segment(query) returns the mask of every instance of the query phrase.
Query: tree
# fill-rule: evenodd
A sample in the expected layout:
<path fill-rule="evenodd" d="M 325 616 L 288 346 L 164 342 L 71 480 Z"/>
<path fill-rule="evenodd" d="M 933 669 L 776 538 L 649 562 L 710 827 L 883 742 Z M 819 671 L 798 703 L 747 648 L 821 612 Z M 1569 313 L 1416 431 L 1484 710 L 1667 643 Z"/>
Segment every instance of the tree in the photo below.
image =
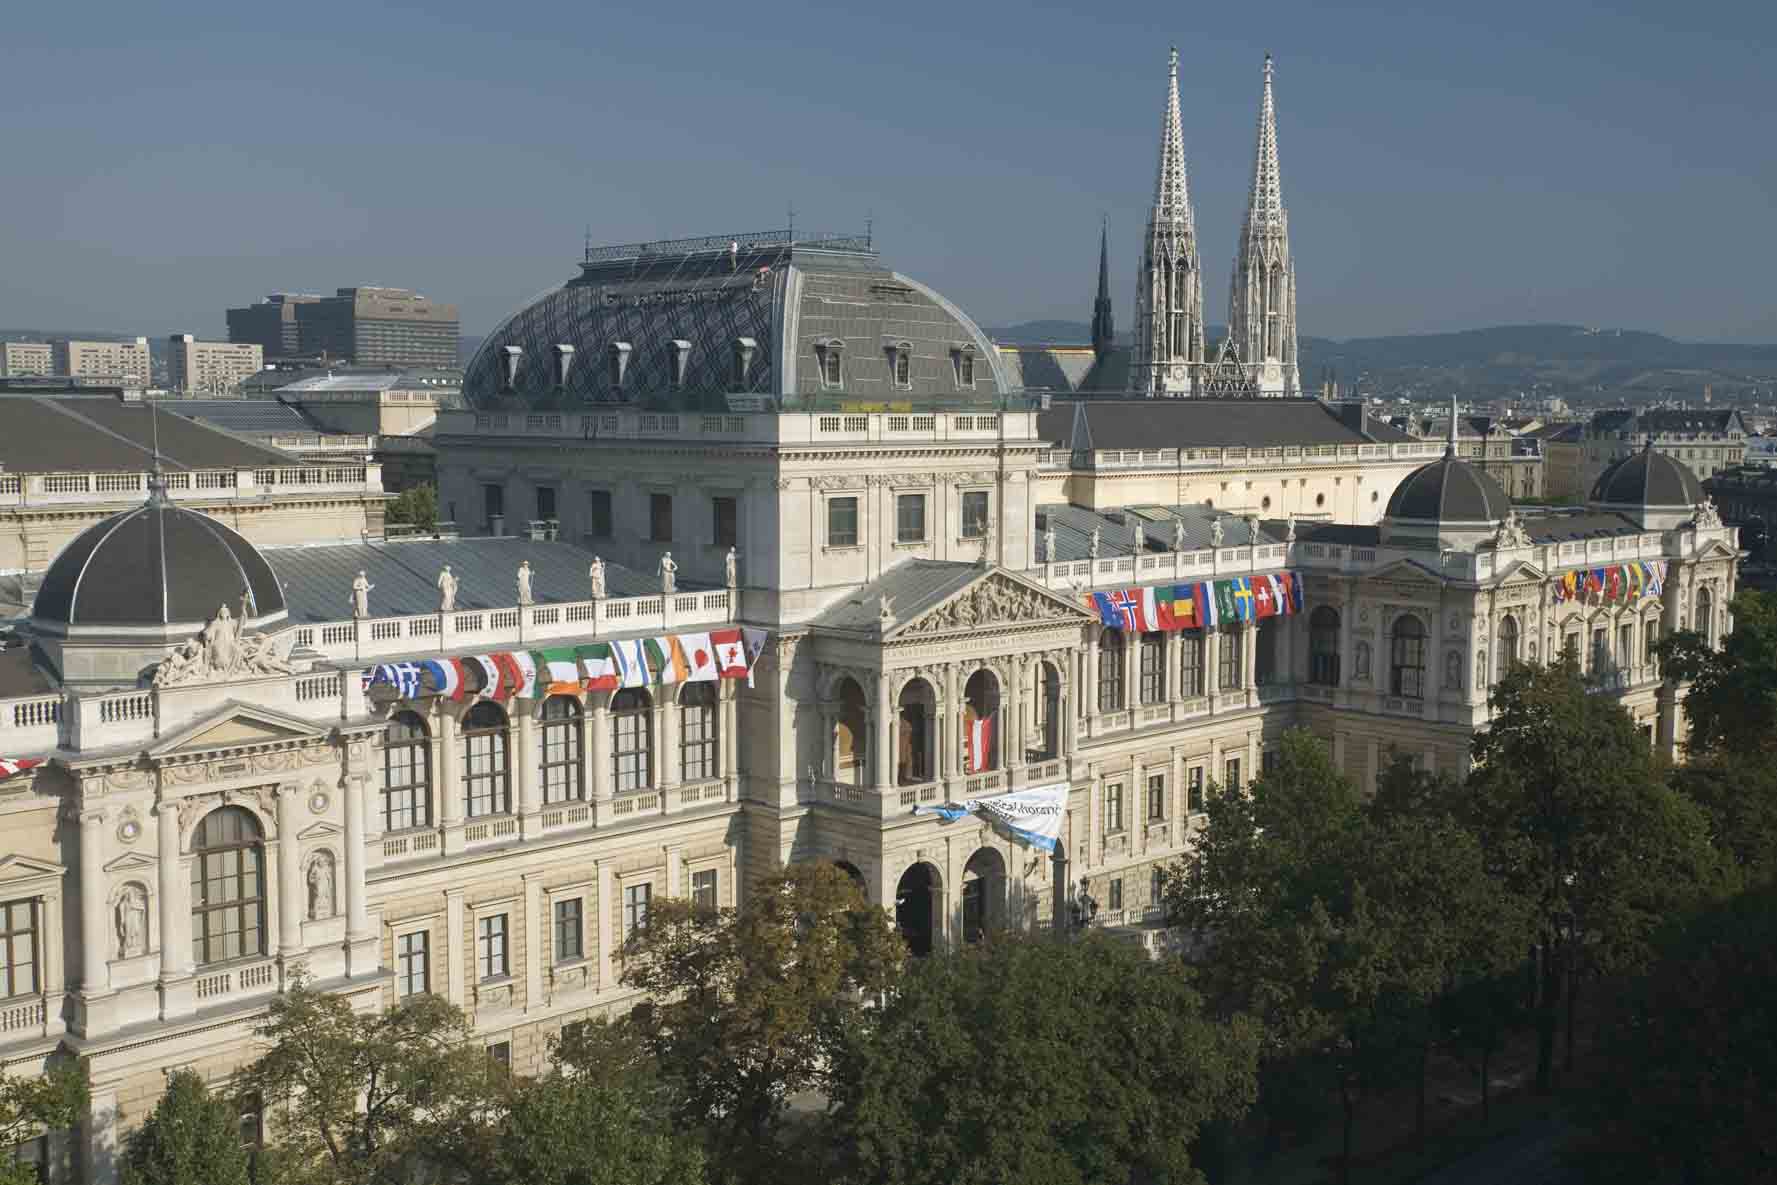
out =
<path fill-rule="evenodd" d="M 832 1069 L 831 1051 L 874 996 L 888 989 L 900 971 L 906 950 L 885 911 L 869 905 L 849 875 L 831 865 L 797 865 L 757 883 L 743 909 L 708 909 L 678 898 L 657 903 L 625 947 L 622 980 L 650 996 L 629 1017 L 676 1099 L 680 1124 L 707 1132 L 711 1165 L 748 1179 L 768 1179 L 781 1148 L 778 1139 L 789 1096 L 828 1085 Z"/>
<path fill-rule="evenodd" d="M 937 955 L 912 965 L 884 1010 L 864 1016 L 845 1041 L 831 1103 L 831 1134 L 841 1160 L 839 1180 L 876 1185 L 1072 1185 L 1139 1180 L 1191 1183 L 1204 1179 L 1190 1158 L 1199 1129 L 1214 1118 L 1237 1118 L 1255 1098 L 1259 1029 L 1249 1018 L 1211 1019 L 1182 965 L 1151 960 L 1137 947 L 1091 932 L 1072 942 L 1010 933 L 951 956 Z"/>
<path fill-rule="evenodd" d="M 1660 954 L 1645 976 L 1620 997 L 1609 1016 L 1600 1045 L 1601 1073 L 1581 1112 L 1586 1136 L 1578 1143 L 1576 1161 L 1594 1180 L 1671 1183 L 1777 1181 L 1777 886 L 1765 885 L 1674 924 L 1663 937 Z"/>
<path fill-rule="evenodd" d="M 199 1074 L 183 1069 L 170 1075 L 167 1090 L 140 1128 L 130 1135 L 123 1156 L 124 1185 L 246 1185 L 250 1178 L 248 1155 L 242 1144 L 237 1111 L 224 1100 L 210 1094 Z"/>
<path fill-rule="evenodd" d="M 1528 911 L 1534 930 L 1539 972 L 1535 1019 L 1538 1036 L 1537 1089 L 1552 1090 L 1555 1037 L 1564 990 L 1571 995 L 1576 970 L 1631 970 L 1647 959 L 1654 930 L 1671 910 L 1719 886 L 1719 863 L 1709 846 L 1703 813 L 1666 786 L 1634 721 L 1614 700 L 1589 691 L 1572 661 L 1564 658 L 1551 667 L 1516 666 L 1491 691 L 1492 723 L 1472 741 L 1476 767 L 1468 780 L 1460 811 L 1479 839 L 1489 874 Z"/>
<path fill-rule="evenodd" d="M 428 483 L 410 487 L 388 503 L 385 509 L 385 523 L 412 525 L 422 532 L 433 532 L 437 525 L 437 501 L 435 488 Z"/>
<path fill-rule="evenodd" d="M 476 1041 L 462 1012 L 437 996 L 422 994 L 405 998 L 390 1010 L 359 1013 L 347 999 L 300 985 L 274 1000 L 258 1036 L 271 1047 L 235 1079 L 242 1097 L 281 1103 L 270 1146 L 291 1180 L 372 1185 L 405 1183 L 417 1164 L 450 1165 L 484 1160 L 488 1114 L 499 1106 L 506 1079 Z"/>
<path fill-rule="evenodd" d="M 702 1185 L 704 1154 L 697 1142 L 676 1136 L 650 1093 L 638 1085 L 554 1072 L 539 1080 L 516 1085 L 492 1146 L 491 1171 L 477 1175 L 477 1179 L 501 1185 Z"/>
<path fill-rule="evenodd" d="M 87 1071 L 84 1061 L 60 1060 L 51 1065 L 43 1075 L 33 1077 L 0 1075 L 0 1148 L 11 1148 L 47 1130 L 74 1127 L 85 1109 L 89 1098 Z M 37 1177 L 28 1167 L 12 1165 L 9 1161 L 0 1162 L 0 1185 L 36 1185 Z"/>

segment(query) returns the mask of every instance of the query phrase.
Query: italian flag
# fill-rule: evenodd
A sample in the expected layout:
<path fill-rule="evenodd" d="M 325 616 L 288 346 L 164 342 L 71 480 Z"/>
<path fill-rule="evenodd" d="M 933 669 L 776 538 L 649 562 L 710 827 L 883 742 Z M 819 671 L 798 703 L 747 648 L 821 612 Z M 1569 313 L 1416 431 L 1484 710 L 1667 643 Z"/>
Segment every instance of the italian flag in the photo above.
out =
<path fill-rule="evenodd" d="M 582 671 L 574 648 L 566 647 L 535 651 L 531 656 L 536 666 L 536 678 L 535 689 L 538 697 L 557 694 L 574 695 L 580 690 Z"/>
<path fill-rule="evenodd" d="M 617 690 L 621 684 L 621 675 L 611 643 L 597 643 L 576 647 L 575 654 L 583 670 L 584 684 L 587 690 Z"/>

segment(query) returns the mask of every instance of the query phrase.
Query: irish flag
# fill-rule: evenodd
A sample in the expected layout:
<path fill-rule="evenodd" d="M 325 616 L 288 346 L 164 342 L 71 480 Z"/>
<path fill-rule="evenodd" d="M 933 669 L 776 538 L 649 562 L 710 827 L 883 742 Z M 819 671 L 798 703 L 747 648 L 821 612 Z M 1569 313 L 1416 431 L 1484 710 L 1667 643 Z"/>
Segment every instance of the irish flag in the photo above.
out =
<path fill-rule="evenodd" d="M 666 685 L 684 681 L 688 668 L 677 637 L 666 635 L 645 639 L 642 644 L 651 682 Z"/>
<path fill-rule="evenodd" d="M 531 654 L 536 667 L 536 689 L 539 696 L 562 694 L 571 695 L 578 693 L 581 683 L 581 670 L 574 647 L 567 647 L 535 651 Z"/>
<path fill-rule="evenodd" d="M 589 690 L 616 690 L 621 684 L 621 676 L 611 643 L 597 643 L 576 647 L 575 654 L 584 671 L 584 686 Z"/>

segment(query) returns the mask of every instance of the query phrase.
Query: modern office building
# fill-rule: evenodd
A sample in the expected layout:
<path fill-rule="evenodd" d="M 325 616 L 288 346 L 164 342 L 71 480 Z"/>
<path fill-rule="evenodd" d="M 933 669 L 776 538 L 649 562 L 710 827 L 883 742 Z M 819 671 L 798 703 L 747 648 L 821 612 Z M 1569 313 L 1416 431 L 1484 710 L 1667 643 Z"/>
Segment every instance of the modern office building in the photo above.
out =
<path fill-rule="evenodd" d="M 131 379 L 146 387 L 152 380 L 151 356 L 146 336 L 127 340 L 109 341 L 62 340 L 52 343 L 54 373 L 59 376 L 76 377 L 105 377 Z"/>
<path fill-rule="evenodd" d="M 0 377 L 50 376 L 54 371 L 54 347 L 48 342 L 0 342 Z"/>
<path fill-rule="evenodd" d="M 458 312 L 454 305 L 442 304 L 406 289 L 362 286 L 337 289 L 334 296 L 274 294 L 258 304 L 227 310 L 231 342 L 261 344 L 267 360 L 306 357 L 358 365 L 397 368 L 421 366 L 452 367 L 457 366 Z"/>
<path fill-rule="evenodd" d="M 258 373 L 263 365 L 263 349 L 256 343 L 228 343 L 199 341 L 189 334 L 176 334 L 169 337 L 167 359 L 169 388 L 178 393 L 220 393 L 236 390 L 242 381 Z"/>

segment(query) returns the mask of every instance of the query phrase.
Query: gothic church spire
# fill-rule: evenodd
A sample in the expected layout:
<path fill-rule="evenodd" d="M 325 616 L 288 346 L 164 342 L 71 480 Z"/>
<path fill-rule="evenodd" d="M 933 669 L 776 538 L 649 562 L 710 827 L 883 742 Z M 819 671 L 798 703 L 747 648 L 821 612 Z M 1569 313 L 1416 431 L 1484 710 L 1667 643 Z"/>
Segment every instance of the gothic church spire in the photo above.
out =
<path fill-rule="evenodd" d="M 1229 329 L 1231 341 L 1262 394 L 1295 396 L 1301 393 L 1296 353 L 1295 274 L 1289 248 L 1287 212 L 1282 201 L 1271 56 L 1265 58 L 1255 157 L 1247 210 L 1239 241 L 1230 290 Z"/>
<path fill-rule="evenodd" d="M 1136 303 L 1136 355 L 1132 381 L 1148 394 L 1190 394 L 1194 387 L 1197 365 L 1203 361 L 1201 279 L 1183 144 L 1178 85 L 1178 55 L 1175 47 L 1170 54 L 1167 100 L 1163 118 L 1155 194 L 1145 238 Z"/>
<path fill-rule="evenodd" d="M 1108 219 L 1101 227 L 1101 249 L 1099 265 L 1097 294 L 1094 304 L 1092 324 L 1092 343 L 1096 360 L 1102 361 L 1110 352 L 1114 344 L 1114 324 L 1110 294 L 1108 264 Z"/>

